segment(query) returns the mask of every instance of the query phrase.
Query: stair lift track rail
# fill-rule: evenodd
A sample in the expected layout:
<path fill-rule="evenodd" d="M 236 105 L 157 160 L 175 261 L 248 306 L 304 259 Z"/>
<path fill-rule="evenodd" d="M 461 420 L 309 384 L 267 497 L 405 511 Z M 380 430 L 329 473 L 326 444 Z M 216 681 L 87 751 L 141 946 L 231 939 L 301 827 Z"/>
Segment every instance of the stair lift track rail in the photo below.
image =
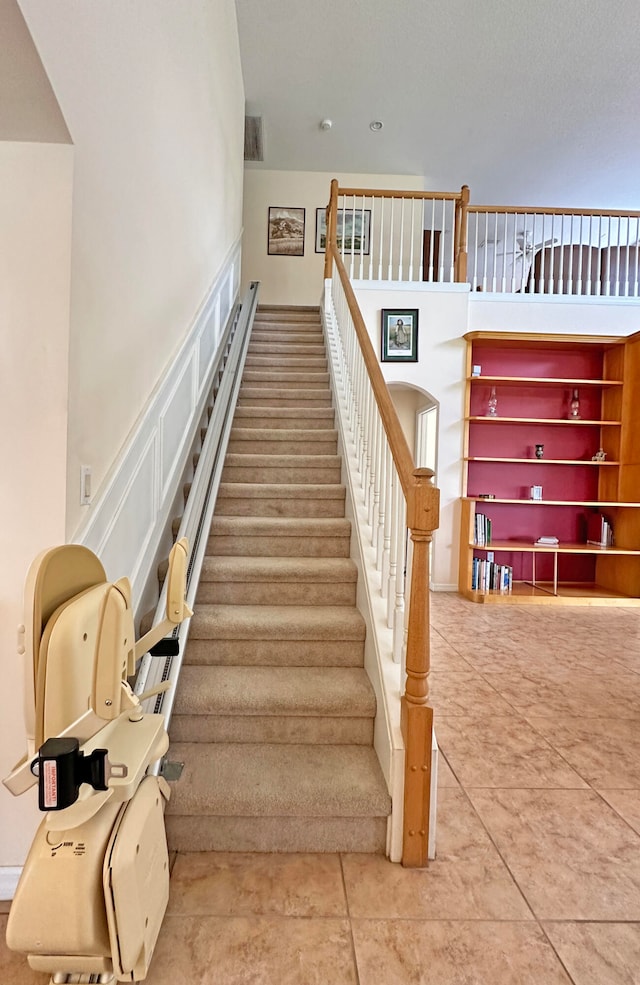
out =
<path fill-rule="evenodd" d="M 191 487 L 176 538 L 187 537 L 191 546 L 191 552 L 188 564 L 186 598 L 188 606 L 193 609 L 217 497 L 257 303 L 258 282 L 251 282 L 229 331 L 229 351 Z M 165 657 L 145 654 L 141 661 L 134 688 L 135 693 L 140 695 L 167 681 L 171 683 L 168 689 L 144 702 L 144 711 L 162 713 L 168 731 L 191 620 L 187 618 L 175 629 L 171 639 L 178 639 L 178 655 Z M 154 616 L 153 625 L 159 623 L 165 615 L 167 585 L 165 580 Z M 161 765 L 158 761 L 148 771 L 158 776 Z"/>

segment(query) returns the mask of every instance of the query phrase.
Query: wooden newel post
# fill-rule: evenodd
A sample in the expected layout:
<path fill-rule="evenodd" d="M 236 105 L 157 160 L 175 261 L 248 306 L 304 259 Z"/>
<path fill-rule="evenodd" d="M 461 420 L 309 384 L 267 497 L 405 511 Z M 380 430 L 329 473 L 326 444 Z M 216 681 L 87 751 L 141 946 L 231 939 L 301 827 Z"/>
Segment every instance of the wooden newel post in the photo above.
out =
<path fill-rule="evenodd" d="M 432 485 L 433 472 L 428 469 L 416 469 L 413 474 L 414 483 L 407 499 L 407 521 L 413 546 L 406 659 L 406 684 L 401 703 L 401 725 L 405 748 L 404 815 L 402 864 L 411 867 L 422 867 L 428 865 L 428 850 L 433 712 L 428 703 L 428 675 L 430 666 L 429 613 L 429 549 L 433 531 L 439 525 L 439 490 Z"/>
<path fill-rule="evenodd" d="M 461 189 L 461 194 L 458 205 L 456 209 L 456 255 L 455 259 L 456 269 L 456 283 L 466 283 L 467 277 L 467 237 L 468 215 L 468 207 L 470 195 L 469 186 L 463 185 Z"/>
<path fill-rule="evenodd" d="M 339 185 L 337 179 L 332 179 L 330 190 L 330 198 L 326 213 L 325 261 L 324 268 L 324 280 L 330 279 L 332 275 L 332 262 L 331 245 L 335 246 L 337 241 L 337 206 Z"/>

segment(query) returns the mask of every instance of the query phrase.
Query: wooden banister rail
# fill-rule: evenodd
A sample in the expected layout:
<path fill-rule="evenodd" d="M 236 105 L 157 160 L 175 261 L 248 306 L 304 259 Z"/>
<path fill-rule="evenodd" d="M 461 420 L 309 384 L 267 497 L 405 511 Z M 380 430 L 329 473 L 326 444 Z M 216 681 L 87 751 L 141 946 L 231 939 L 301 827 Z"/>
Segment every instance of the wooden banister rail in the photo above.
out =
<path fill-rule="evenodd" d="M 410 581 L 406 652 L 406 680 L 401 702 L 401 725 L 405 748 L 405 761 L 402 863 L 407 866 L 427 866 L 428 859 L 433 713 L 428 703 L 428 675 L 430 666 L 429 611 L 429 546 L 439 518 L 439 491 L 432 483 L 434 473 L 430 469 L 416 468 L 382 373 L 345 267 L 336 245 L 335 205 L 337 201 L 337 181 L 327 210 L 327 253 L 329 273 L 334 263 L 342 287 L 363 361 L 407 506 L 407 522 L 413 549 Z"/>

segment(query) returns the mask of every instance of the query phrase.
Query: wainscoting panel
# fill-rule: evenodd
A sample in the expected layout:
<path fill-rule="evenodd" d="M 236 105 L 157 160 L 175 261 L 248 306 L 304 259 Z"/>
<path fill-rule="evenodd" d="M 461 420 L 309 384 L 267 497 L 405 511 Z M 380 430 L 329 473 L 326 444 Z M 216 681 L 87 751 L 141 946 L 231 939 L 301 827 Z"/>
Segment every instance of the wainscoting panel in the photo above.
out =
<path fill-rule="evenodd" d="M 210 288 L 175 359 L 156 389 L 134 432 L 114 463 L 109 479 L 89 508 L 88 515 L 70 541 L 83 544 L 95 552 L 103 562 L 109 579 L 114 580 L 126 575 L 132 580 L 134 603 L 141 597 L 163 538 L 172 519 L 171 513 L 186 466 L 189 454 L 211 390 L 214 363 L 224 330 L 235 309 L 240 278 L 241 240 L 237 240 Z"/>

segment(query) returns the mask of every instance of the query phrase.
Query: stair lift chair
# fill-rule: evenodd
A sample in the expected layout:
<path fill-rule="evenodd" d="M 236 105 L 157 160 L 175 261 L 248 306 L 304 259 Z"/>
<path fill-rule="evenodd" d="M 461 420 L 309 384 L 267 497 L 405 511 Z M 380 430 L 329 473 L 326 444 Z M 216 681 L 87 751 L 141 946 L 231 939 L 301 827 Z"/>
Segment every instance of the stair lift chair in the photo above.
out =
<path fill-rule="evenodd" d="M 27 755 L 3 782 L 15 796 L 38 784 L 39 809 L 45 813 L 27 858 L 9 915 L 6 935 L 8 948 L 26 954 L 31 968 L 51 974 L 50 985 L 66 982 L 137 982 L 145 979 L 168 901 L 170 874 L 163 812 L 170 791 L 165 780 L 145 772 L 166 753 L 169 742 L 162 715 L 143 713 L 141 701 L 169 687 L 168 682 L 137 698 L 128 683 L 138 659 L 192 613 L 184 600 L 188 544 L 185 538 L 173 546 L 169 561 L 166 618 L 136 643 L 129 580 L 108 583 L 102 564 L 88 548 L 69 544 L 42 553 L 31 565 L 25 588 L 25 626 L 20 628 L 20 651 L 32 665 L 27 668 Z"/>

